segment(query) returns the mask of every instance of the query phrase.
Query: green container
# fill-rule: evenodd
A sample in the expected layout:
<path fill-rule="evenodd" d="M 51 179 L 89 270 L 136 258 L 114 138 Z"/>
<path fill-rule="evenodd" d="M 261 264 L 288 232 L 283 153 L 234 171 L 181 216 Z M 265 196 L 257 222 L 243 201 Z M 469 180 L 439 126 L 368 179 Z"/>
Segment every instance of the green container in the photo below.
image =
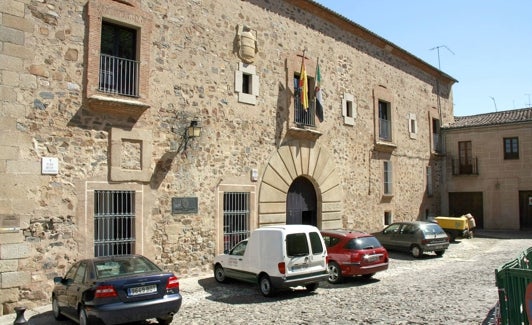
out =
<path fill-rule="evenodd" d="M 500 324 L 514 325 L 515 324 L 522 324 L 529 325 L 532 315 L 528 315 L 527 312 L 532 313 L 532 298 L 529 293 L 532 293 L 532 247 L 530 247 L 518 255 L 515 259 L 508 262 L 495 270 L 496 284 L 498 288 L 500 320 Z M 528 289 L 528 299 L 524 297 L 527 295 L 527 287 Z"/>

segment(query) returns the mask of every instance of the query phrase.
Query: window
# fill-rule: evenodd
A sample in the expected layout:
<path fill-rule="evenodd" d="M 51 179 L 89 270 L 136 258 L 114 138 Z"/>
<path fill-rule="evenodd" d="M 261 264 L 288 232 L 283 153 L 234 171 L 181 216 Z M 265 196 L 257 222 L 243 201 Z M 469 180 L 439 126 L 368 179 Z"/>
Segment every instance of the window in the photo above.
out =
<path fill-rule="evenodd" d="M 94 193 L 94 254 L 96 257 L 101 256 L 108 256 L 133 254 L 135 245 L 135 191 L 118 191 L 96 190 Z"/>
<path fill-rule="evenodd" d="M 238 95 L 238 101 L 247 104 L 256 105 L 258 94 L 259 96 L 259 78 L 256 73 L 256 69 L 254 65 L 246 64 L 239 62 L 238 68 L 235 72 L 235 91 Z"/>
<path fill-rule="evenodd" d="M 139 63 L 137 60 L 137 33 L 135 29 L 122 26 L 103 21 L 102 25 L 100 61 L 100 69 L 99 90 L 111 93 L 116 93 L 127 96 L 138 96 Z"/>
<path fill-rule="evenodd" d="M 86 263 L 82 262 L 82 264 L 81 262 L 78 269 L 76 272 L 75 276 L 73 280 L 74 283 L 83 283 L 85 279 L 86 267 Z"/>
<path fill-rule="evenodd" d="M 309 234 L 311 245 L 313 255 L 314 254 L 321 254 L 324 250 L 320 236 L 317 232 L 310 232 Z"/>
<path fill-rule="evenodd" d="M 349 125 L 354 125 L 357 112 L 356 110 L 357 108 L 354 96 L 350 94 L 344 93 L 342 100 L 342 114 L 344 118 L 344 124 Z"/>
<path fill-rule="evenodd" d="M 411 139 L 413 139 L 417 138 L 417 119 L 415 114 L 411 113 L 409 115 L 408 124 L 409 134 Z"/>
<path fill-rule="evenodd" d="M 391 134 L 391 120 L 390 103 L 380 100 L 378 102 L 379 131 L 379 139 L 387 141 L 392 141 Z"/>
<path fill-rule="evenodd" d="M 427 166 L 426 169 L 426 188 L 427 196 L 431 197 L 432 195 L 433 197 L 433 191 L 432 172 L 432 168 L 429 166 Z"/>
<path fill-rule="evenodd" d="M 301 102 L 301 95 L 302 90 L 300 87 L 300 78 L 299 73 L 294 74 L 293 84 L 294 82 L 294 105 L 295 109 L 294 113 L 295 123 L 299 125 L 311 126 L 315 126 L 315 110 L 314 91 L 314 78 L 307 76 L 308 94 L 308 108 L 305 110 Z"/>
<path fill-rule="evenodd" d="M 384 171 L 384 195 L 388 195 L 392 194 L 392 166 L 390 161 L 384 161 L 383 167 Z"/>
<path fill-rule="evenodd" d="M 340 238 L 332 236 L 325 235 L 323 237 L 326 247 L 332 247 L 336 245 L 340 242 Z"/>
<path fill-rule="evenodd" d="M 225 192 L 223 199 L 223 221 L 224 251 L 231 249 L 234 245 L 247 238 L 250 232 L 249 222 L 250 224 L 249 196 L 249 192 Z"/>
<path fill-rule="evenodd" d="M 518 139 L 517 137 L 513 137 L 511 138 L 504 138 L 504 159 L 506 160 L 515 159 L 519 159 L 519 144 Z"/>
<path fill-rule="evenodd" d="M 390 211 L 385 211 L 384 214 L 384 225 L 390 225 L 392 222 L 392 215 Z"/>
<path fill-rule="evenodd" d="M 458 143 L 459 145 L 459 173 L 462 174 L 472 174 L 473 172 L 472 148 L 472 144 L 471 141 L 462 141 Z"/>
<path fill-rule="evenodd" d="M 291 257 L 298 256 L 304 256 L 309 255 L 309 249 L 308 244 L 307 237 L 305 233 L 296 233 L 292 234 L 286 234 L 286 244 L 287 256 Z"/>
<path fill-rule="evenodd" d="M 432 119 L 432 127 L 433 151 L 436 152 L 441 152 L 442 150 L 442 146 L 440 136 L 440 120 L 438 119 Z"/>

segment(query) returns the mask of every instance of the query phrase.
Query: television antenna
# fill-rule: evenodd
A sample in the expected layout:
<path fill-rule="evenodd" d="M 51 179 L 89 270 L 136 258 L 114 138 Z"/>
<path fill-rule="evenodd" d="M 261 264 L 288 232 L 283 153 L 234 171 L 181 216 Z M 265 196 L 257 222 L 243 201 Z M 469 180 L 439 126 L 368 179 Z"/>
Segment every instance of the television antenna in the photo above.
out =
<path fill-rule="evenodd" d="M 438 60 L 438 69 L 441 70 L 440 63 L 440 48 L 444 48 L 448 50 L 448 51 L 454 55 L 455 55 L 455 53 L 445 45 L 441 45 L 434 47 L 428 50 L 437 50 Z"/>

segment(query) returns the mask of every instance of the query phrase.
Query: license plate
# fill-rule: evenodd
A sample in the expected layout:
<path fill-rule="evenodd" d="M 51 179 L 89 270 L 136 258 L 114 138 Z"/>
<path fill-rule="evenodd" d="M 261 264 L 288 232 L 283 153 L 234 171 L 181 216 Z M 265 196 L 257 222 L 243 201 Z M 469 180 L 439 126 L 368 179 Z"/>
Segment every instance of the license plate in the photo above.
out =
<path fill-rule="evenodd" d="M 365 256 L 365 260 L 368 262 L 374 262 L 379 260 L 379 255 L 371 255 L 369 256 Z"/>
<path fill-rule="evenodd" d="M 157 292 L 157 286 L 155 285 L 147 285 L 149 286 L 134 287 L 129 289 L 129 295 L 132 296 L 148 294 L 152 293 Z"/>
<path fill-rule="evenodd" d="M 292 267 L 292 271 L 295 271 L 307 268 L 307 264 L 298 264 L 300 265 L 295 265 Z"/>

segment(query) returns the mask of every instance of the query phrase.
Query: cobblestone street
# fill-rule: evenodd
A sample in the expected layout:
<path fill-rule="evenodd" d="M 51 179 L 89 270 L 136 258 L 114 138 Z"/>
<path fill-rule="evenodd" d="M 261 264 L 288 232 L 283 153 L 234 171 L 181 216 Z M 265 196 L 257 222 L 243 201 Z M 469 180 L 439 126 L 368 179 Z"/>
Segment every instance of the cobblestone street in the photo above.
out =
<path fill-rule="evenodd" d="M 532 245 L 531 236 L 524 236 L 528 238 L 511 239 L 477 238 L 460 240 L 452 244 L 442 258 L 429 254 L 420 259 L 415 259 L 406 254 L 392 252 L 389 270 L 377 274 L 373 280 L 349 279 L 342 285 L 323 284 L 313 293 L 308 293 L 303 289 L 292 292 L 282 292 L 273 298 L 265 298 L 259 292 L 257 286 L 236 282 L 218 285 L 211 274 L 193 278 L 181 279 L 181 290 L 184 301 L 181 309 L 172 324 L 266 324 L 270 323 L 293 324 L 491 324 L 489 313 L 498 299 L 493 270 L 515 257 L 519 252 Z M 32 315 L 32 311 L 28 311 L 29 324 L 54 324 L 53 315 L 48 307 L 47 311 Z M 12 324 L 14 315 L 2 316 L 2 324 Z M 67 320 L 56 324 L 73 324 Z"/>

